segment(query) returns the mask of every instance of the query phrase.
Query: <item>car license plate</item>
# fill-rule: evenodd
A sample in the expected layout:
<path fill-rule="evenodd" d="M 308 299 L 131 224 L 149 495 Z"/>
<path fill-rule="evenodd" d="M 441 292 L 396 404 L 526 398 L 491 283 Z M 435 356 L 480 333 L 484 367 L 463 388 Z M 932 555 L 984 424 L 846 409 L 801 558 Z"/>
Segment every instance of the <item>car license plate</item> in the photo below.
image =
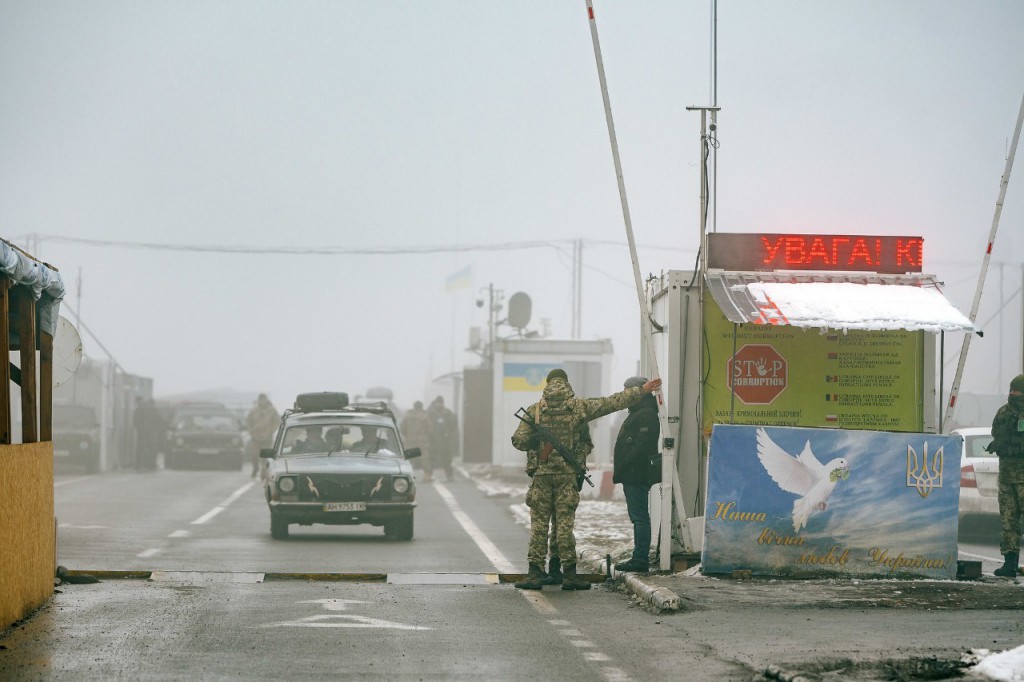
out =
<path fill-rule="evenodd" d="M 213 448 L 199 448 L 197 452 L 202 455 L 207 455 L 218 454 L 220 450 Z"/>
<path fill-rule="evenodd" d="M 334 511 L 366 511 L 366 502 L 336 502 L 334 503 L 323 503 L 323 511 L 329 512 Z"/>
<path fill-rule="evenodd" d="M 70 451 L 68 450 L 61 449 L 59 450 L 55 449 L 54 451 L 54 455 L 58 457 L 66 457 L 70 456 Z"/>

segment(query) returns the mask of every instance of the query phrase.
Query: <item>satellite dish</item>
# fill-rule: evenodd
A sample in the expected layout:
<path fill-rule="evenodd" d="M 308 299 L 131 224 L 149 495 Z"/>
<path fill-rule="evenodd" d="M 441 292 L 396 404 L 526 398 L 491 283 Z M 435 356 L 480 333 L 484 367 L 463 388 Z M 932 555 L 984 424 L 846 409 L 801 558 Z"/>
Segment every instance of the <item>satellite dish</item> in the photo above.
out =
<path fill-rule="evenodd" d="M 73 324 L 63 316 L 59 315 L 53 342 L 53 363 L 52 380 L 53 386 L 57 387 L 65 383 L 75 374 L 81 363 L 83 350 L 81 337 Z"/>
<path fill-rule="evenodd" d="M 530 298 L 525 292 L 517 292 L 510 297 L 508 307 L 508 324 L 519 329 L 525 328 L 529 323 L 532 311 L 532 303 Z"/>

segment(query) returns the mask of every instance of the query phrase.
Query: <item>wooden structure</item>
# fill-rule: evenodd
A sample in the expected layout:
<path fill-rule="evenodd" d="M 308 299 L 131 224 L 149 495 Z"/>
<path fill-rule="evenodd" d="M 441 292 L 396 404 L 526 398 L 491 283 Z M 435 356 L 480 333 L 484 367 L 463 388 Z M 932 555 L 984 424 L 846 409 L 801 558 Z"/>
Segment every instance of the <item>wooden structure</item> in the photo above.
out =
<path fill-rule="evenodd" d="M 56 535 L 53 496 L 52 397 L 53 375 L 53 340 L 64 287 L 57 269 L 39 261 L 4 240 L 0 240 L 0 386 L 0 489 L 0 567 L 0 630 L 25 617 L 47 601 L 52 593 L 56 558 Z M 20 387 L 21 433 L 16 432 L 12 420 L 12 384 Z"/>

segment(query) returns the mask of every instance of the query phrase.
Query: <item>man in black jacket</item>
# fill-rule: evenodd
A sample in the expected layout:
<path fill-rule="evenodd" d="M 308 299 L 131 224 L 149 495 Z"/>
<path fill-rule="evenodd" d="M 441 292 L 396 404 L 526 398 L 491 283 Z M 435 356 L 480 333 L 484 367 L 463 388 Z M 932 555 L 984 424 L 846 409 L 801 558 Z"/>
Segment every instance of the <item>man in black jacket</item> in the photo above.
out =
<path fill-rule="evenodd" d="M 654 396 L 648 392 L 639 402 L 628 408 L 628 415 L 621 427 L 614 446 L 614 461 L 613 482 L 622 484 L 629 516 L 634 532 L 634 547 L 631 559 L 615 565 L 616 570 L 624 572 L 645 572 L 649 570 L 649 553 L 651 541 L 651 526 L 649 508 L 649 494 L 651 486 L 660 481 L 660 459 L 658 455 L 659 423 L 657 402 Z M 648 381 L 643 377 L 631 377 L 624 382 L 624 388 L 643 385 Z"/>

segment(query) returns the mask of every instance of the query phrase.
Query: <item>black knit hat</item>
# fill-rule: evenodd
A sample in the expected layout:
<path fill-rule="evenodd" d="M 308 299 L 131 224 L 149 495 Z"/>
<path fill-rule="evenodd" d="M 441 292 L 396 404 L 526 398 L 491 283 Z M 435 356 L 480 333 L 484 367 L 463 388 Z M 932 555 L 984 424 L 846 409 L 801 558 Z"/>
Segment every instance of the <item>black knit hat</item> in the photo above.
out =
<path fill-rule="evenodd" d="M 640 376 L 634 376 L 625 380 L 623 385 L 626 389 L 634 387 L 641 387 L 648 382 L 647 378 Z"/>
<path fill-rule="evenodd" d="M 1022 374 L 1017 376 L 1011 381 L 1010 386 L 1010 391 L 1015 391 L 1024 392 L 1024 374 Z"/>
<path fill-rule="evenodd" d="M 549 372 L 546 378 L 546 381 L 549 382 L 554 379 L 559 378 L 563 380 L 568 381 L 568 377 L 566 373 L 563 369 L 559 368 L 555 368 Z"/>

